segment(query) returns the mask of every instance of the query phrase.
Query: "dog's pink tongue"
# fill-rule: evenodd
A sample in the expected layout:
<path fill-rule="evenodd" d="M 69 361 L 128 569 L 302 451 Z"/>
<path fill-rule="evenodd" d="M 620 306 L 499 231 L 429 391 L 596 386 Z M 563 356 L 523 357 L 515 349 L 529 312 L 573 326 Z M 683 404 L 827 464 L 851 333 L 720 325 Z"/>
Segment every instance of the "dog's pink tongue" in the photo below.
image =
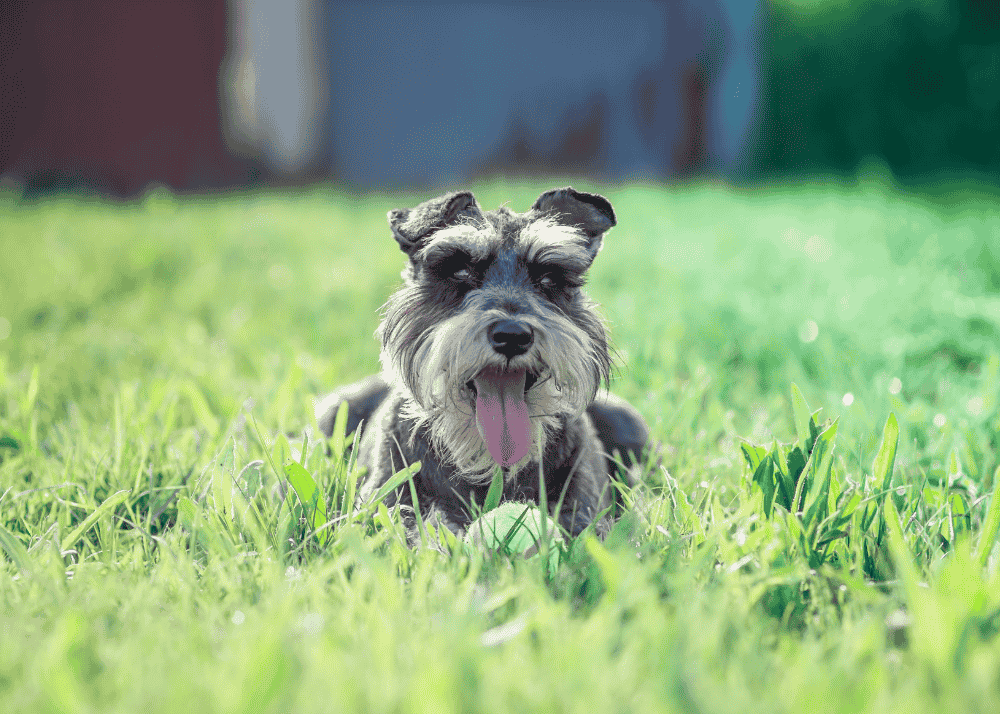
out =
<path fill-rule="evenodd" d="M 531 444 L 531 432 L 525 396 L 526 370 L 518 370 L 507 372 L 491 368 L 482 371 L 474 380 L 477 391 L 476 406 L 476 418 L 479 431 L 493 459 L 504 468 L 521 460 L 529 451 Z"/>

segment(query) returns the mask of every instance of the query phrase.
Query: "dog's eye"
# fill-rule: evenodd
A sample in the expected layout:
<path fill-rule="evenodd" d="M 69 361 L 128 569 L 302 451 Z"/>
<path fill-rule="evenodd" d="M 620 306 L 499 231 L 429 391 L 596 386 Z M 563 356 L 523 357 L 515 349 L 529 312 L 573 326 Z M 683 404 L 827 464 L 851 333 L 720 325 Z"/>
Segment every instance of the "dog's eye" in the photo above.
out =
<path fill-rule="evenodd" d="M 534 281 L 542 289 L 551 291 L 562 290 L 568 287 L 578 287 L 582 284 L 582 280 L 571 274 L 563 268 L 549 265 L 538 265 L 532 271 Z"/>
<path fill-rule="evenodd" d="M 469 285 L 476 279 L 476 266 L 471 257 L 463 252 L 456 252 L 431 262 L 431 272 L 439 279 Z"/>

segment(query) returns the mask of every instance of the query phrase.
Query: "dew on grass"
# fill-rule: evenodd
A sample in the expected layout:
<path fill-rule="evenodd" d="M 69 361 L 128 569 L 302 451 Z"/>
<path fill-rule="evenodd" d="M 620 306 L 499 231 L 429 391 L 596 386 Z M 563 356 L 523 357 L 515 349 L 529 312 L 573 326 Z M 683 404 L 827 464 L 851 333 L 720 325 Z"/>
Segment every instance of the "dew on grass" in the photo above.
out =
<path fill-rule="evenodd" d="M 268 271 L 268 279 L 274 289 L 282 290 L 290 286 L 293 279 L 293 275 L 291 270 L 287 265 L 281 264 L 275 264 L 270 267 Z"/>
<path fill-rule="evenodd" d="M 805 321 L 799 328 L 799 336 L 801 341 L 808 344 L 814 342 L 817 338 L 819 333 L 819 329 L 818 325 L 815 321 L 810 319 Z"/>
<path fill-rule="evenodd" d="M 322 630 L 324 623 L 324 618 L 321 613 L 311 612 L 303 615 L 300 620 L 299 625 L 305 632 L 311 635 L 317 634 Z"/>
<path fill-rule="evenodd" d="M 242 305 L 238 305 L 232 309 L 227 319 L 228 325 L 231 330 L 238 331 L 247 323 L 251 316 L 246 307 Z"/>
<path fill-rule="evenodd" d="M 905 351 L 906 343 L 904 339 L 897 336 L 884 339 L 882 346 L 883 352 L 890 357 L 898 357 Z"/>
<path fill-rule="evenodd" d="M 966 410 L 970 416 L 977 417 L 983 413 L 985 406 L 985 400 L 982 396 L 978 396 L 969 399 L 966 403 Z"/>
<path fill-rule="evenodd" d="M 803 247 L 804 252 L 815 261 L 819 263 L 825 262 L 831 258 L 833 254 L 833 250 L 829 241 L 822 236 L 818 235 L 814 235 L 807 239 Z"/>

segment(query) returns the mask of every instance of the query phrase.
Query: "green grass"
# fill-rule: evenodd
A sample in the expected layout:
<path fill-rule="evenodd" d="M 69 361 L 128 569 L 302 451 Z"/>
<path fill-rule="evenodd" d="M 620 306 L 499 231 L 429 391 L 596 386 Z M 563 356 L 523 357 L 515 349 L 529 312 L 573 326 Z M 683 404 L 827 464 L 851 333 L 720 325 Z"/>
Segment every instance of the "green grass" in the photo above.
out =
<path fill-rule="evenodd" d="M 124 206 L 69 197 L 28 204 L 0 194 L 0 711 L 106 712 L 247 711 L 610 711 L 725 712 L 994 711 L 1000 708 L 1000 567 L 996 548 L 1000 501 L 995 495 L 1000 425 L 1000 221 L 991 196 L 973 192 L 922 199 L 876 185 L 818 185 L 737 191 L 706 185 L 668 190 L 642 185 L 603 187 L 620 217 L 593 269 L 589 288 L 609 320 L 619 359 L 614 389 L 637 405 L 665 445 L 663 462 L 632 496 L 634 508 L 603 543 L 583 538 L 561 544 L 557 569 L 535 558 L 405 548 L 398 515 L 382 506 L 352 509 L 356 471 L 316 442 L 284 438 L 314 429 L 311 397 L 377 369 L 377 310 L 396 284 L 403 260 L 384 224 L 387 208 L 417 204 L 425 195 L 360 198 L 326 189 L 186 199 L 159 192 Z M 525 210 L 546 185 L 493 183 L 474 187 L 481 204 Z M 281 504 L 271 489 L 286 474 L 297 492 Z"/>

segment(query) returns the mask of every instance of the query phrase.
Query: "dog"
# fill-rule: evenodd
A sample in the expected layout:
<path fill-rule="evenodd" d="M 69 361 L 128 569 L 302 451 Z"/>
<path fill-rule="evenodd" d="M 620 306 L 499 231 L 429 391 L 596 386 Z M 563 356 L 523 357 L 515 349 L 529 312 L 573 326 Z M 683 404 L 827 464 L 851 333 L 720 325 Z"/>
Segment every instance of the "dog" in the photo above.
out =
<path fill-rule="evenodd" d="M 484 503 L 496 467 L 503 472 L 502 499 L 539 503 L 543 481 L 548 505 L 561 526 L 574 537 L 591 525 L 602 538 L 610 528 L 617 457 L 624 461 L 626 486 L 635 485 L 635 473 L 649 448 L 649 426 L 631 405 L 605 390 L 612 366 L 607 331 L 594 303 L 581 289 L 587 272 L 617 218 L 606 198 L 567 187 L 544 192 L 527 212 L 518 214 L 505 207 L 484 213 L 471 192 L 453 192 L 408 209 L 390 210 L 387 218 L 394 238 L 408 259 L 401 288 L 388 299 L 378 331 L 382 372 L 337 390 L 316 404 L 319 429 L 329 437 L 340 403 L 348 402 L 347 434 L 361 427 L 357 462 L 368 469 L 359 486 L 358 499 L 365 502 L 400 469 L 419 460 L 422 466 L 412 479 L 423 520 L 462 536 Z M 387 506 L 399 504 L 411 546 L 421 541 L 408 482 L 384 499 Z"/>

